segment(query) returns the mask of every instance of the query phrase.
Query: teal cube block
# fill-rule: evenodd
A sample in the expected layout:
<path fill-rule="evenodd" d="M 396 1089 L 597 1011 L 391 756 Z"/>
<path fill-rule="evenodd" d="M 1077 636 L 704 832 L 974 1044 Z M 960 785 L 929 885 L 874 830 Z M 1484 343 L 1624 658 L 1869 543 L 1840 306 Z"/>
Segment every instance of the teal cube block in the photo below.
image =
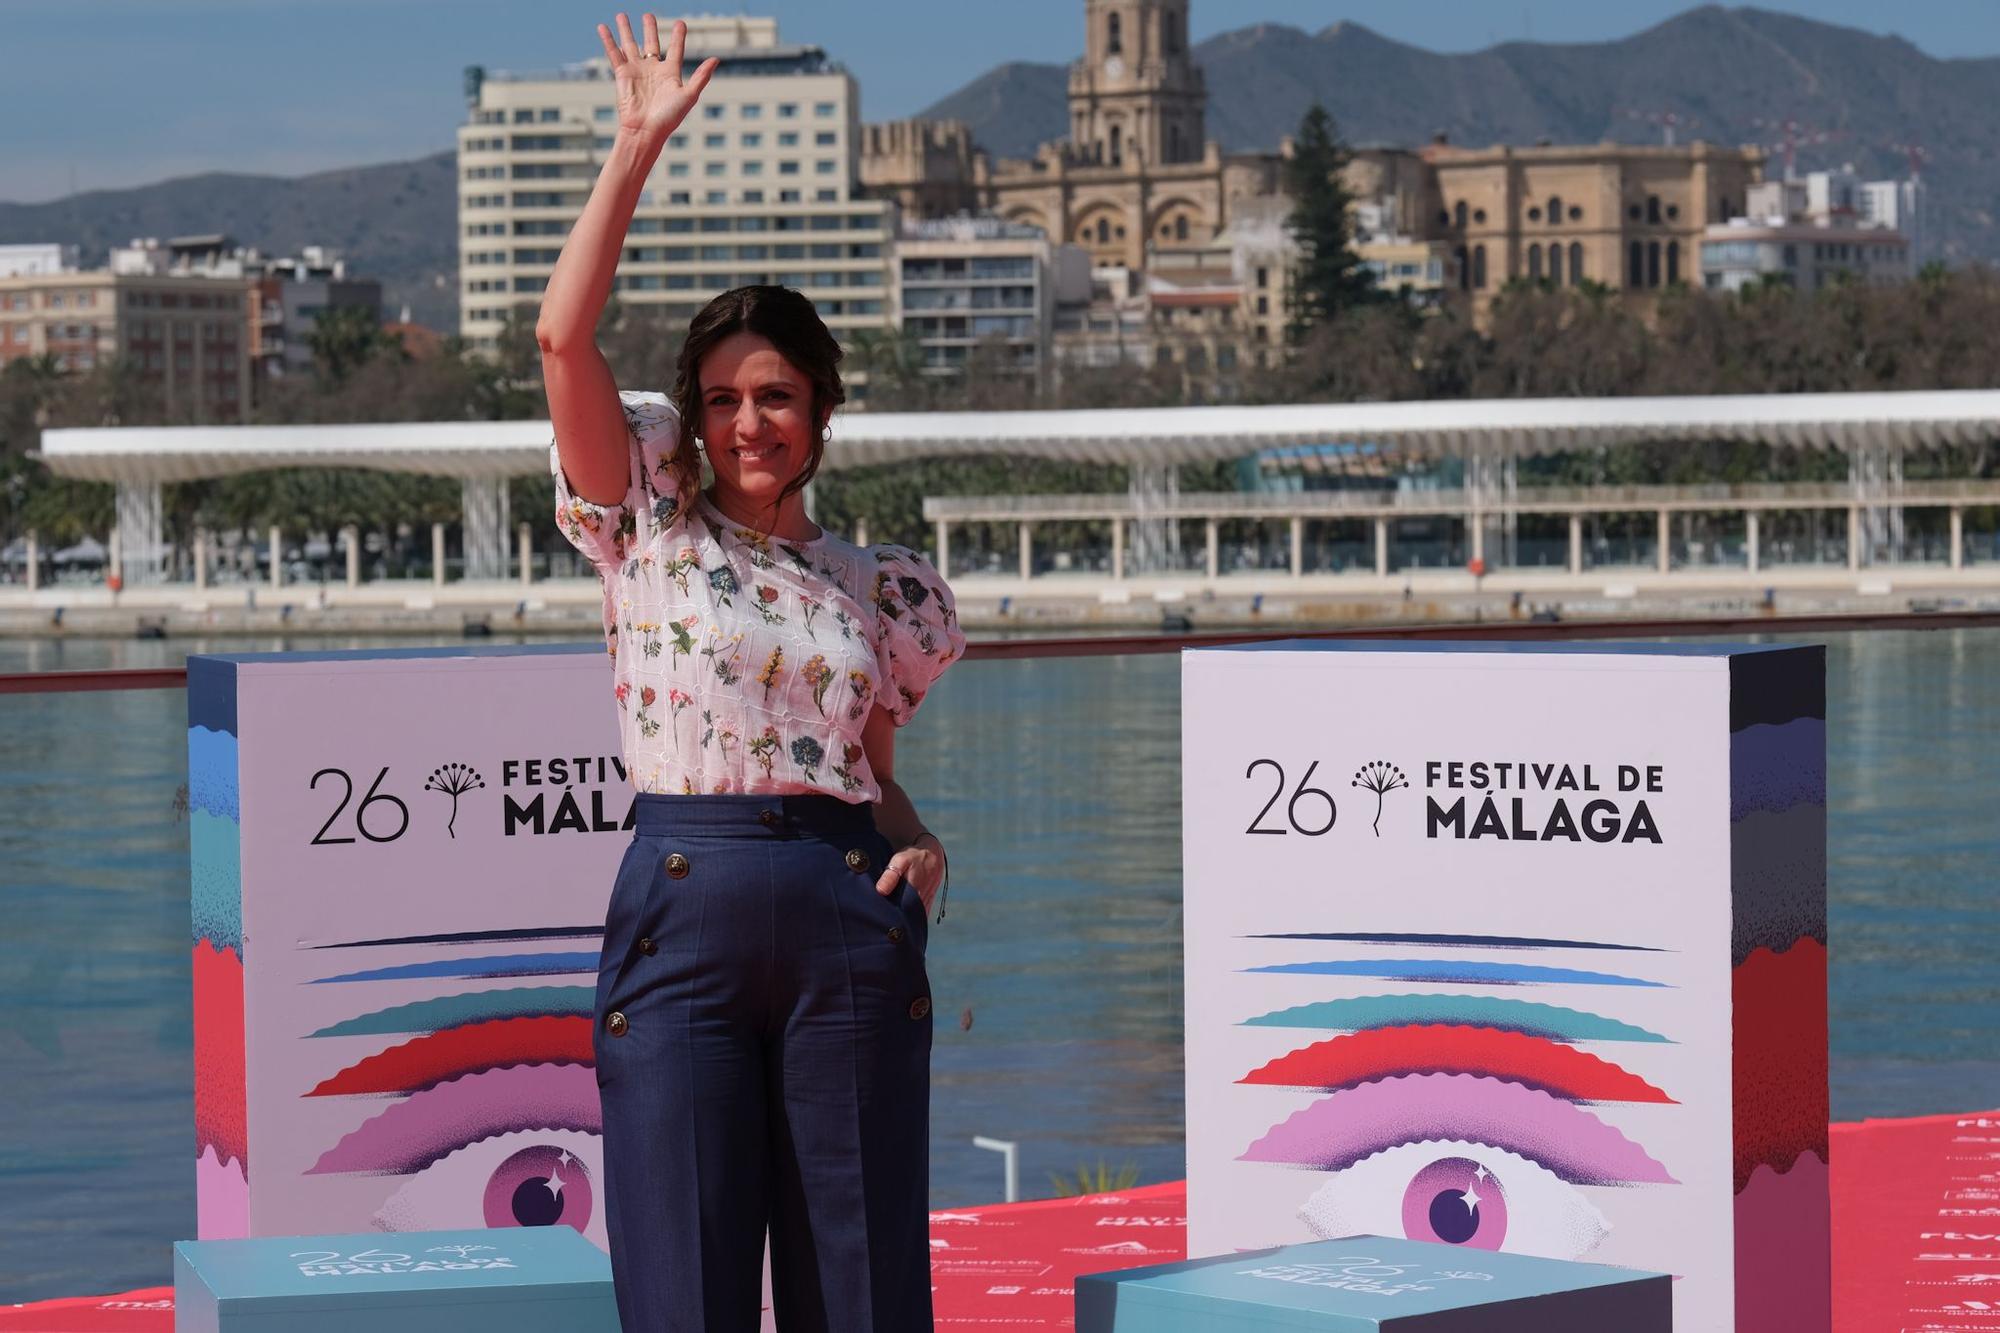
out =
<path fill-rule="evenodd" d="M 282 1237 L 176 1243 L 174 1250 L 176 1333 L 427 1333 L 621 1333 L 607 1257 L 573 1228 L 555 1227 Z"/>
<path fill-rule="evenodd" d="M 1081 1276 L 1075 1287 L 1077 1333 L 1247 1333 L 1251 1330 L 1316 1330 L 1330 1333 L 1671 1333 L 1673 1295 L 1668 1275 L 1365 1235 Z"/>

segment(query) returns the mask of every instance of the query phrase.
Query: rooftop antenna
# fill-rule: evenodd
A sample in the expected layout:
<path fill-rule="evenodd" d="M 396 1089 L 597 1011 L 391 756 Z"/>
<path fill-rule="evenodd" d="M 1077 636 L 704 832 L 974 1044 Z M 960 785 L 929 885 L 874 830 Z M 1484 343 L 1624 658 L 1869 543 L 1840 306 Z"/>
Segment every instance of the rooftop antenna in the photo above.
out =
<path fill-rule="evenodd" d="M 1625 108 L 1618 113 L 1629 119 L 1651 123 L 1660 127 L 1664 146 L 1675 147 L 1677 131 L 1682 126 L 1691 127 L 1700 123 L 1698 118 L 1671 110 L 1649 110 Z"/>

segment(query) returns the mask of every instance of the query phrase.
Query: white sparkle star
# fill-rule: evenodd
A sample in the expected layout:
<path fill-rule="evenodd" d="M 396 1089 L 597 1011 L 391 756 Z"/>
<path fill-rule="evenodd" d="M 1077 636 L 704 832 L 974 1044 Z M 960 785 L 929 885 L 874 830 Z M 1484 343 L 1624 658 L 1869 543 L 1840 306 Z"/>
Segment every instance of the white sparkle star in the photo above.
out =
<path fill-rule="evenodd" d="M 1480 1197 L 1474 1188 L 1468 1188 L 1463 1193 L 1463 1200 L 1469 1212 L 1475 1209 L 1480 1201 Z"/>
<path fill-rule="evenodd" d="M 1476 1166 L 1474 1177 L 1478 1182 L 1483 1184 L 1488 1178 L 1489 1174 L 1482 1164 Z"/>

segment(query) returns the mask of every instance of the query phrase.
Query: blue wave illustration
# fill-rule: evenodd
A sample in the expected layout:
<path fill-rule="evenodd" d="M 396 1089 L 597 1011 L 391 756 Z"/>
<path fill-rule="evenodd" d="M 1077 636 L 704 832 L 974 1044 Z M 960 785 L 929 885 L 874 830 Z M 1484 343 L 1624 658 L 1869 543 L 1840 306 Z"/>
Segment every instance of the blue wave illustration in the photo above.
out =
<path fill-rule="evenodd" d="M 1398 959 L 1321 961 L 1267 965 L 1244 969 L 1249 972 L 1326 975 L 1407 981 L 1430 981 L 1506 985 L 1571 984 L 1664 988 L 1664 983 L 1606 973 L 1537 965 L 1459 960 Z"/>

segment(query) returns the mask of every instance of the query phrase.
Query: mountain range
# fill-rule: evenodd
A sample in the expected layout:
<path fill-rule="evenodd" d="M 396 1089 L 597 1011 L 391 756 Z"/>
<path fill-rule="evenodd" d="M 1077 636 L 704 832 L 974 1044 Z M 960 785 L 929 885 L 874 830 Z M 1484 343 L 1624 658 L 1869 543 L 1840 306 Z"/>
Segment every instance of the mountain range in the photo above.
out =
<path fill-rule="evenodd" d="M 1313 34 L 1279 24 L 1257 24 L 1218 34 L 1193 49 L 1208 86 L 1208 133 L 1228 151 L 1272 150 L 1315 100 L 1327 106 L 1350 144 L 1419 145 L 1442 133 L 1462 145 L 1659 141 L 1663 116 L 1678 117 L 1680 137 L 1777 147 L 1794 121 L 1800 171 L 1849 163 L 1871 178 L 1908 174 L 1907 144 L 1923 148 L 1927 251 L 1951 262 L 2000 260 L 2000 58 L 1937 59 L 1902 40 L 1766 10 L 1704 6 L 1618 41 L 1583 44 L 1511 42 L 1467 54 L 1438 54 L 1342 21 Z M 449 151 L 418 159 L 287 178 L 208 174 L 127 190 L 90 192 L 43 204 L 0 204 L 0 243 L 57 240 L 81 245 L 88 263 L 131 238 L 224 231 L 273 255 L 315 242 L 345 250 L 353 271 L 382 278 L 390 316 L 406 305 L 421 323 L 456 328 L 455 163 Z M 968 121 L 978 142 L 995 156 L 1027 156 L 1037 144 L 1066 134 L 1066 64 L 1010 63 L 992 69 L 919 114 Z M 1771 171 L 1782 171 L 1783 152 L 1773 151 Z"/>

